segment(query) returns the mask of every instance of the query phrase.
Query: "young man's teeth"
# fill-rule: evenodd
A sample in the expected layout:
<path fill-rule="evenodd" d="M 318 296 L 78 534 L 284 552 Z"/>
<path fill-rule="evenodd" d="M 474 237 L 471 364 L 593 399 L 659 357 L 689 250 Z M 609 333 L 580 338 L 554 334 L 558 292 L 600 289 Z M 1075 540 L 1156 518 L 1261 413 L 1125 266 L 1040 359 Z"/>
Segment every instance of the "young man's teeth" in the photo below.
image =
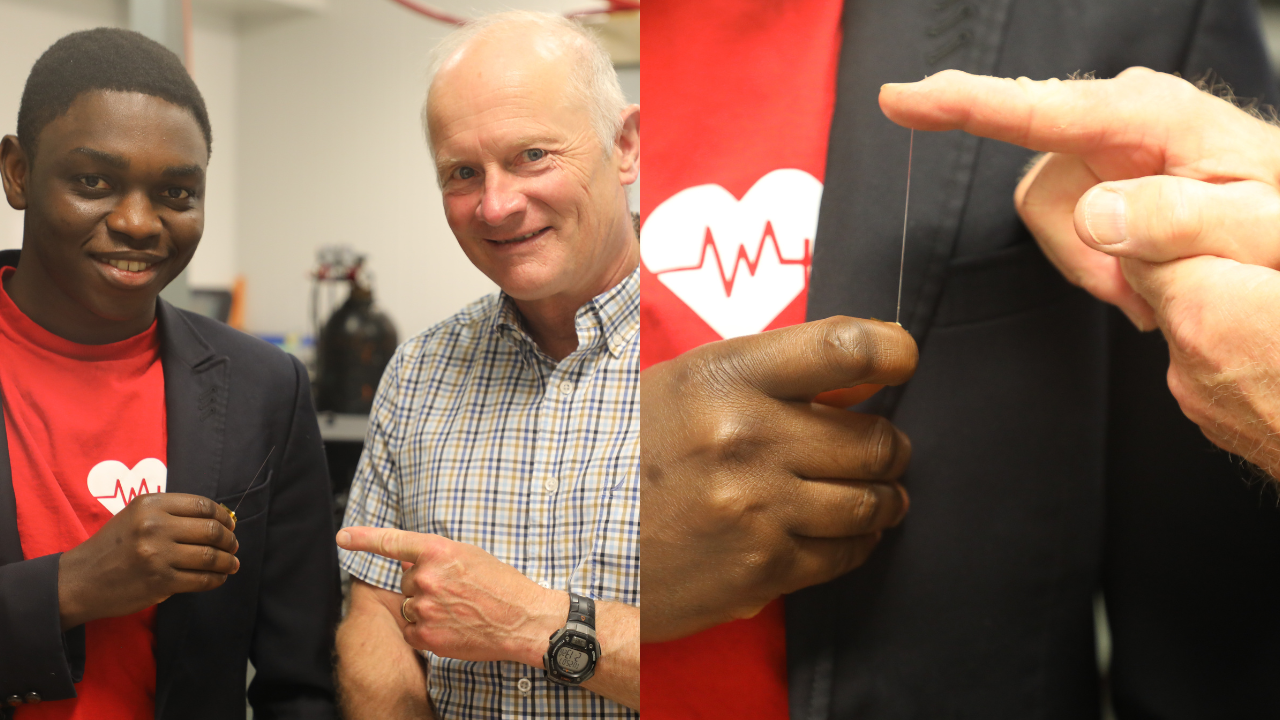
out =
<path fill-rule="evenodd" d="M 107 260 L 107 263 L 118 269 L 131 272 L 139 272 L 149 267 L 148 263 L 134 261 L 112 260 Z"/>

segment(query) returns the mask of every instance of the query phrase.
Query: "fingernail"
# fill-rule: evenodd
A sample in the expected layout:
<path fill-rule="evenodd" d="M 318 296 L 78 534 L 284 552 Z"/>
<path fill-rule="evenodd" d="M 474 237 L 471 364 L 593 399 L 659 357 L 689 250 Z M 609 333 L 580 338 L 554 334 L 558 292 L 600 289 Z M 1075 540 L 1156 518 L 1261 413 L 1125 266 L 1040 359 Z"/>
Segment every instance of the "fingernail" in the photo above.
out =
<path fill-rule="evenodd" d="M 237 572 L 240 568 L 241 564 L 237 557 L 232 559 L 235 561 L 233 572 L 233 574 Z"/>
<path fill-rule="evenodd" d="M 897 520 L 893 526 L 896 527 L 902 523 L 908 513 L 910 506 L 910 498 L 905 489 L 899 486 L 899 491 L 903 500 L 902 510 Z"/>
<path fill-rule="evenodd" d="M 348 531 L 342 530 L 337 533 L 336 540 L 338 545 L 345 548 L 351 543 L 351 537 Z"/>
<path fill-rule="evenodd" d="M 1085 204 L 1085 226 L 1095 242 L 1102 245 L 1107 245 L 1123 242 L 1126 238 L 1126 210 L 1124 197 L 1121 193 L 1102 187 L 1097 187 L 1090 192 Z"/>

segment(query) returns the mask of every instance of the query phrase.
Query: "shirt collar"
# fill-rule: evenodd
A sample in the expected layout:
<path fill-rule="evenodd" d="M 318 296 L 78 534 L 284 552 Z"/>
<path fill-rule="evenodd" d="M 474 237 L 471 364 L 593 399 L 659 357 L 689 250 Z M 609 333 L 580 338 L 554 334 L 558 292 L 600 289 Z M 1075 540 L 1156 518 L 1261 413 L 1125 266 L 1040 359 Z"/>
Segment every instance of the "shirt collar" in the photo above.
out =
<path fill-rule="evenodd" d="M 627 345 L 640 329 L 639 306 L 640 290 L 639 269 L 638 267 L 622 281 L 584 304 L 575 314 L 575 325 L 579 340 L 578 352 L 589 349 L 607 349 L 615 358 L 621 357 Z M 525 329 L 518 309 L 510 296 L 501 291 L 494 309 L 490 331 L 503 336 L 514 344 L 543 355 Z"/>

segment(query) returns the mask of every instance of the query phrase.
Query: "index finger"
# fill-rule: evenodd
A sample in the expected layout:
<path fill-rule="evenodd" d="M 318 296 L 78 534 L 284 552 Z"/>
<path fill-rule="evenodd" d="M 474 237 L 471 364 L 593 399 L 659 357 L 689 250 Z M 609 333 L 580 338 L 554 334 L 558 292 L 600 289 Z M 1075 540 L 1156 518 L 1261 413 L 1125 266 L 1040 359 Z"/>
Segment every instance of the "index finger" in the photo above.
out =
<path fill-rule="evenodd" d="M 723 342 L 720 360 L 750 385 L 771 397 L 793 400 L 808 400 L 825 391 L 847 388 L 866 383 L 897 385 L 907 381 L 914 373 L 918 357 L 918 350 L 914 340 L 902 327 L 894 323 L 837 316 Z"/>
<path fill-rule="evenodd" d="M 171 515 L 183 517 L 213 519 L 225 526 L 229 530 L 234 530 L 234 523 L 226 508 L 210 499 L 202 496 L 183 493 L 151 493 L 139 496 L 134 502 L 138 500 L 158 504 L 161 509 Z"/>
<path fill-rule="evenodd" d="M 883 85 L 879 99 L 883 113 L 896 123 L 910 128 L 935 131 L 959 129 L 974 135 L 1007 142 L 1038 151 L 1086 155 L 1119 148 L 1135 151 L 1116 159 L 1115 175 L 1132 177 L 1162 172 L 1167 165 L 1198 160 L 1206 140 L 1197 128 L 1220 127 L 1227 122 L 1256 122 L 1233 106 L 1179 78 L 1144 68 L 1129 68 L 1112 80 L 1013 79 L 971 75 L 957 70 L 946 70 L 916 83 Z"/>
<path fill-rule="evenodd" d="M 349 527 L 338 531 L 336 538 L 337 544 L 346 550 L 370 552 L 404 562 L 417 562 L 420 556 L 429 549 L 432 536 L 391 528 Z"/>

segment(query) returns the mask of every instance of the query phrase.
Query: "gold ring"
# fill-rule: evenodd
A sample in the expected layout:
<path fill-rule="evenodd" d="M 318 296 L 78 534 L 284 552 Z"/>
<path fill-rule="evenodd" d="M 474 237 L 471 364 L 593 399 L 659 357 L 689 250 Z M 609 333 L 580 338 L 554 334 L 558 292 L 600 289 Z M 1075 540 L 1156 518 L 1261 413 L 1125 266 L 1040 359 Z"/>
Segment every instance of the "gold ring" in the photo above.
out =
<path fill-rule="evenodd" d="M 407 596 L 402 603 L 401 608 L 401 614 L 405 621 L 413 625 L 416 621 L 408 616 L 407 612 L 407 608 L 408 604 L 412 598 L 411 596 Z"/>

